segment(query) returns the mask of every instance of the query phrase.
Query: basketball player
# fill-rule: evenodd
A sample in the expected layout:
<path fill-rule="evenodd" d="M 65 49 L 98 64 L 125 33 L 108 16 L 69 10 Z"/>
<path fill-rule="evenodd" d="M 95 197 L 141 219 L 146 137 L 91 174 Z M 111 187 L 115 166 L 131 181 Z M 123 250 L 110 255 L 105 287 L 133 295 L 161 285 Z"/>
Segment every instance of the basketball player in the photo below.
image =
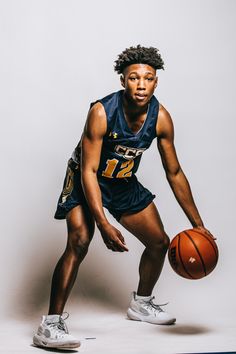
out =
<path fill-rule="evenodd" d="M 115 62 L 115 70 L 120 76 L 123 90 L 113 93 L 91 104 L 84 130 L 80 141 L 68 163 L 67 172 L 62 193 L 59 199 L 55 219 L 66 219 L 68 231 L 68 239 L 65 251 L 57 264 L 53 275 L 49 310 L 48 315 L 44 316 L 38 330 L 33 339 L 35 345 L 52 348 L 77 348 L 81 343 L 69 334 L 62 315 L 65 304 L 75 281 L 79 266 L 86 255 L 93 236 L 95 223 L 107 248 L 115 252 L 127 252 L 128 248 L 120 231 L 110 224 L 105 215 L 103 207 L 107 208 L 117 221 L 136 237 L 144 246 L 144 251 L 141 257 L 139 268 L 139 281 L 137 292 L 133 292 L 127 314 L 130 319 L 162 325 L 171 325 L 177 320 L 153 301 L 152 291 L 160 275 L 169 243 L 168 238 L 153 200 L 155 196 L 138 181 L 135 175 L 143 153 L 156 138 L 166 176 L 176 198 L 193 227 L 198 228 L 209 234 L 205 228 L 193 199 L 189 184 L 178 161 L 174 145 L 174 132 L 173 123 L 169 113 L 153 94 L 158 82 L 155 70 L 162 69 L 164 64 L 158 50 L 152 47 L 148 48 L 139 46 L 124 50 Z"/>

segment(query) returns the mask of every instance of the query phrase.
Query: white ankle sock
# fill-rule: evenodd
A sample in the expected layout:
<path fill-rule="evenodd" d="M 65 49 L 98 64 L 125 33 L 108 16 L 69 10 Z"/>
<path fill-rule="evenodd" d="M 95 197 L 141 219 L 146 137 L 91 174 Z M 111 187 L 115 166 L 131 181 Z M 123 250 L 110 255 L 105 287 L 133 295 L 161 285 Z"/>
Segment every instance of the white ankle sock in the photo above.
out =
<path fill-rule="evenodd" d="M 136 300 L 149 301 L 150 300 L 152 296 L 151 295 L 149 296 L 140 296 L 136 294 L 135 297 Z"/>

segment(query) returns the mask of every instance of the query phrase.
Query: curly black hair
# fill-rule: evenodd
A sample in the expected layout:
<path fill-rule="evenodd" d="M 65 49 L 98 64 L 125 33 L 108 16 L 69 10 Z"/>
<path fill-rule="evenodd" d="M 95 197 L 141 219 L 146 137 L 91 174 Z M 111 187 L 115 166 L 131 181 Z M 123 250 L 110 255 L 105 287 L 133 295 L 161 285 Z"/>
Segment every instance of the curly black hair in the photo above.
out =
<path fill-rule="evenodd" d="M 122 74 L 125 68 L 130 65 L 133 64 L 147 64 L 151 66 L 155 69 L 163 69 L 164 71 L 164 63 L 162 59 L 158 49 L 153 47 L 143 47 L 140 45 L 138 45 L 135 47 L 126 48 L 122 53 L 118 55 L 118 59 L 115 62 L 114 69 L 118 74 Z"/>

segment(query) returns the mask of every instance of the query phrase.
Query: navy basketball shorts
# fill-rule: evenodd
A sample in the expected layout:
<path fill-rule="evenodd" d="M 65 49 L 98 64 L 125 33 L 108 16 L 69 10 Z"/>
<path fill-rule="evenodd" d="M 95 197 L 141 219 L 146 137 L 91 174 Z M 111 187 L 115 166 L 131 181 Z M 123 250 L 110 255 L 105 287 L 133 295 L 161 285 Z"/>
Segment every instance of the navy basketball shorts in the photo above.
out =
<path fill-rule="evenodd" d="M 138 181 L 135 175 L 129 178 L 111 179 L 106 177 L 98 176 L 98 182 L 101 190 L 103 207 L 105 207 L 115 218 L 118 222 L 123 213 L 135 213 L 144 209 L 152 202 L 155 196 Z M 65 219 L 68 212 L 75 207 L 82 204 L 84 207 L 88 208 L 87 202 L 83 190 L 81 183 L 81 175 L 79 165 L 75 163 L 71 158 L 68 162 L 67 170 L 63 186 L 63 189 L 58 201 L 57 208 L 55 214 L 55 219 Z"/>

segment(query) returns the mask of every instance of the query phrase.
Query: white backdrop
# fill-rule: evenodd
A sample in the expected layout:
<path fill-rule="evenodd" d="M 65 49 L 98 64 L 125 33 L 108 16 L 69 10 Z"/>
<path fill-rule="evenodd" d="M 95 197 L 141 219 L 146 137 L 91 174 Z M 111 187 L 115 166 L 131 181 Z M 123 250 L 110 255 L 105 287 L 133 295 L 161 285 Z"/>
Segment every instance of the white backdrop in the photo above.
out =
<path fill-rule="evenodd" d="M 236 2 L 232 0 L 153 0 L 109 1 L 15 0 L 0 0 L 1 63 L 0 67 L 1 151 L 1 183 L 2 187 L 1 210 L 1 314 L 20 319 L 47 311 L 51 275 L 57 260 L 64 248 L 66 236 L 65 222 L 52 219 L 56 204 L 62 186 L 67 160 L 80 137 L 90 102 L 120 88 L 119 77 L 113 72 L 113 63 L 119 53 L 128 46 L 140 44 L 159 48 L 165 63 L 165 71 L 159 73 L 159 85 L 155 94 L 171 113 L 175 124 L 177 152 L 183 168 L 190 182 L 196 202 L 206 226 L 217 236 L 220 253 L 219 263 L 215 271 L 207 278 L 197 281 L 185 280 L 174 274 L 167 261 L 155 292 L 160 300 L 170 300 L 176 315 L 184 308 L 187 313 L 193 315 L 201 309 L 204 313 L 226 320 L 235 316 L 235 284 L 234 279 L 235 257 L 235 183 L 236 178 L 235 157 L 235 81 L 236 44 L 235 39 L 235 20 Z M 106 249 L 97 231 L 88 255 L 81 268 L 80 275 L 67 306 L 85 300 L 125 308 L 129 300 L 129 292 L 136 288 L 138 277 L 138 263 L 142 248 L 134 238 L 120 227 L 123 232 L 130 250 L 129 254 L 113 254 Z M 167 232 L 171 237 L 190 225 L 174 198 L 165 178 L 154 142 L 151 149 L 146 152 L 138 173 L 141 182 L 157 195 L 156 201 Z"/>

